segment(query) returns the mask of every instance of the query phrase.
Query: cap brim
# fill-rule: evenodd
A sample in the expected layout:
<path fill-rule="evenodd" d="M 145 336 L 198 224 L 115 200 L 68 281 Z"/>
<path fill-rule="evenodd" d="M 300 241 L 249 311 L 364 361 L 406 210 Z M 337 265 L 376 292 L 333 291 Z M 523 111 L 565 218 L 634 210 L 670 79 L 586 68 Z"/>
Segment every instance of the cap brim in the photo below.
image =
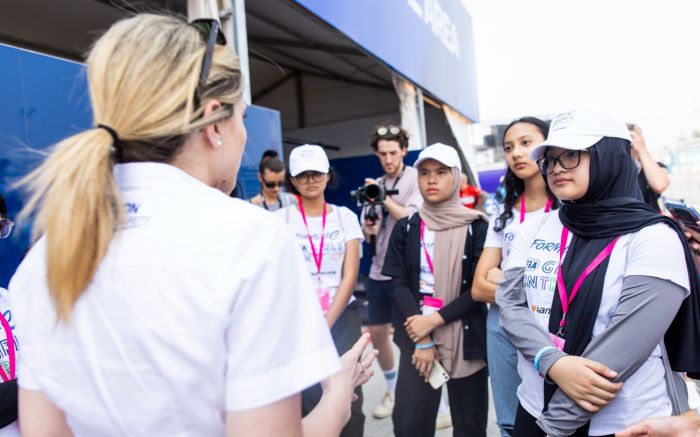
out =
<path fill-rule="evenodd" d="M 413 167 L 417 169 L 421 163 L 425 162 L 424 161 L 432 159 L 450 168 L 458 168 L 461 172 L 461 163 L 458 161 L 455 163 L 444 162 L 444 160 L 438 158 L 433 156 L 424 156 L 426 157 L 419 158 L 413 165 Z"/>
<path fill-rule="evenodd" d="M 534 147 L 530 154 L 531 159 L 536 160 L 543 156 L 547 147 L 558 147 L 571 150 L 583 150 L 592 146 L 602 140 L 603 136 L 564 135 L 557 135 Z"/>
<path fill-rule="evenodd" d="M 290 169 L 290 176 L 295 177 L 304 172 L 309 171 L 315 171 L 321 173 L 329 173 L 329 167 L 322 165 L 310 165 L 306 166 L 292 169 Z"/>

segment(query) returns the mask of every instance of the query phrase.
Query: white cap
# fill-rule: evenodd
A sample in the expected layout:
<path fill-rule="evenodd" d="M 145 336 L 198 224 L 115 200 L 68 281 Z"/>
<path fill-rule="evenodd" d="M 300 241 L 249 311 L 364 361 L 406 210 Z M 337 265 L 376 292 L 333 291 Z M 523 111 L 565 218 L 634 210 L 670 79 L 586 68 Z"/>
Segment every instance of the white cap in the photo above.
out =
<path fill-rule="evenodd" d="M 434 143 L 421 151 L 413 167 L 417 168 L 422 162 L 428 159 L 432 159 L 441 163 L 450 168 L 454 167 L 458 168 L 461 173 L 462 168 L 458 153 L 455 148 L 441 143 Z"/>
<path fill-rule="evenodd" d="M 589 148 L 598 142 L 604 137 L 618 138 L 632 141 L 626 125 L 601 112 L 578 109 L 559 113 L 551 123 L 547 139 L 533 149 L 530 155 L 535 160 L 540 158 L 544 153 L 546 147 L 551 146 L 572 150 L 581 150 Z"/>
<path fill-rule="evenodd" d="M 323 148 L 317 145 L 304 144 L 293 149 L 290 155 L 289 162 L 290 176 L 295 177 L 304 171 L 314 171 L 322 173 L 328 173 L 330 167 L 328 158 Z"/>

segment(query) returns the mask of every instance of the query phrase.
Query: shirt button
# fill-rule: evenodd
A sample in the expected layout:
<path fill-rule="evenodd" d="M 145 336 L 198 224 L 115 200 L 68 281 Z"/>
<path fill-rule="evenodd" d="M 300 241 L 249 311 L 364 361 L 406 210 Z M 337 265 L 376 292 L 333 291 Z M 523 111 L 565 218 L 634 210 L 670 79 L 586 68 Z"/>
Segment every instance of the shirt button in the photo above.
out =
<path fill-rule="evenodd" d="M 463 255 L 463 260 L 466 260 L 467 258 L 467 256 L 465 255 Z"/>
<path fill-rule="evenodd" d="M 462 284 L 466 284 L 467 282 L 468 281 L 464 280 L 463 279 Z"/>
<path fill-rule="evenodd" d="M 466 325 L 465 327 L 464 325 L 464 330 L 469 330 L 470 329 L 468 325 Z"/>

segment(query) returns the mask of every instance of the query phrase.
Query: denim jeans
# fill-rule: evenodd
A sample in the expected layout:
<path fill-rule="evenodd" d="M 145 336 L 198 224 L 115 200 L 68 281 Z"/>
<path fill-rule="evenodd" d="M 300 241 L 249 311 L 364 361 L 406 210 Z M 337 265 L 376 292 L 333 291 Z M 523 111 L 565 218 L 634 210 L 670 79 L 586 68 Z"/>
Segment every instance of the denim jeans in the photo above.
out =
<path fill-rule="evenodd" d="M 502 437 L 510 437 L 514 425 L 518 404 L 517 389 L 521 381 L 517 371 L 517 353 L 515 348 L 507 338 L 499 322 L 499 307 L 495 304 L 490 304 L 487 320 L 487 343 L 488 365 L 494 402 L 498 424 Z"/>

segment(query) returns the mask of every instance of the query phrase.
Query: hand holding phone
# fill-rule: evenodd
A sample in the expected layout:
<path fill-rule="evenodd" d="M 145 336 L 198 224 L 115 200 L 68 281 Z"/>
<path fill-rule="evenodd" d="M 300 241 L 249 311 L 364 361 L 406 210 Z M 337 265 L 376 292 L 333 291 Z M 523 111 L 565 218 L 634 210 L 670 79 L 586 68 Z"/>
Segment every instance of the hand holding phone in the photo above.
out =
<path fill-rule="evenodd" d="M 683 225 L 696 231 L 700 231 L 700 227 L 697 223 L 700 219 L 700 213 L 693 207 L 682 203 L 670 202 L 666 201 L 664 204 L 666 208 L 670 213 L 674 219 Z"/>
<path fill-rule="evenodd" d="M 433 363 L 432 369 L 428 381 L 433 388 L 437 390 L 450 379 L 449 375 L 439 361 L 435 360 Z"/>

